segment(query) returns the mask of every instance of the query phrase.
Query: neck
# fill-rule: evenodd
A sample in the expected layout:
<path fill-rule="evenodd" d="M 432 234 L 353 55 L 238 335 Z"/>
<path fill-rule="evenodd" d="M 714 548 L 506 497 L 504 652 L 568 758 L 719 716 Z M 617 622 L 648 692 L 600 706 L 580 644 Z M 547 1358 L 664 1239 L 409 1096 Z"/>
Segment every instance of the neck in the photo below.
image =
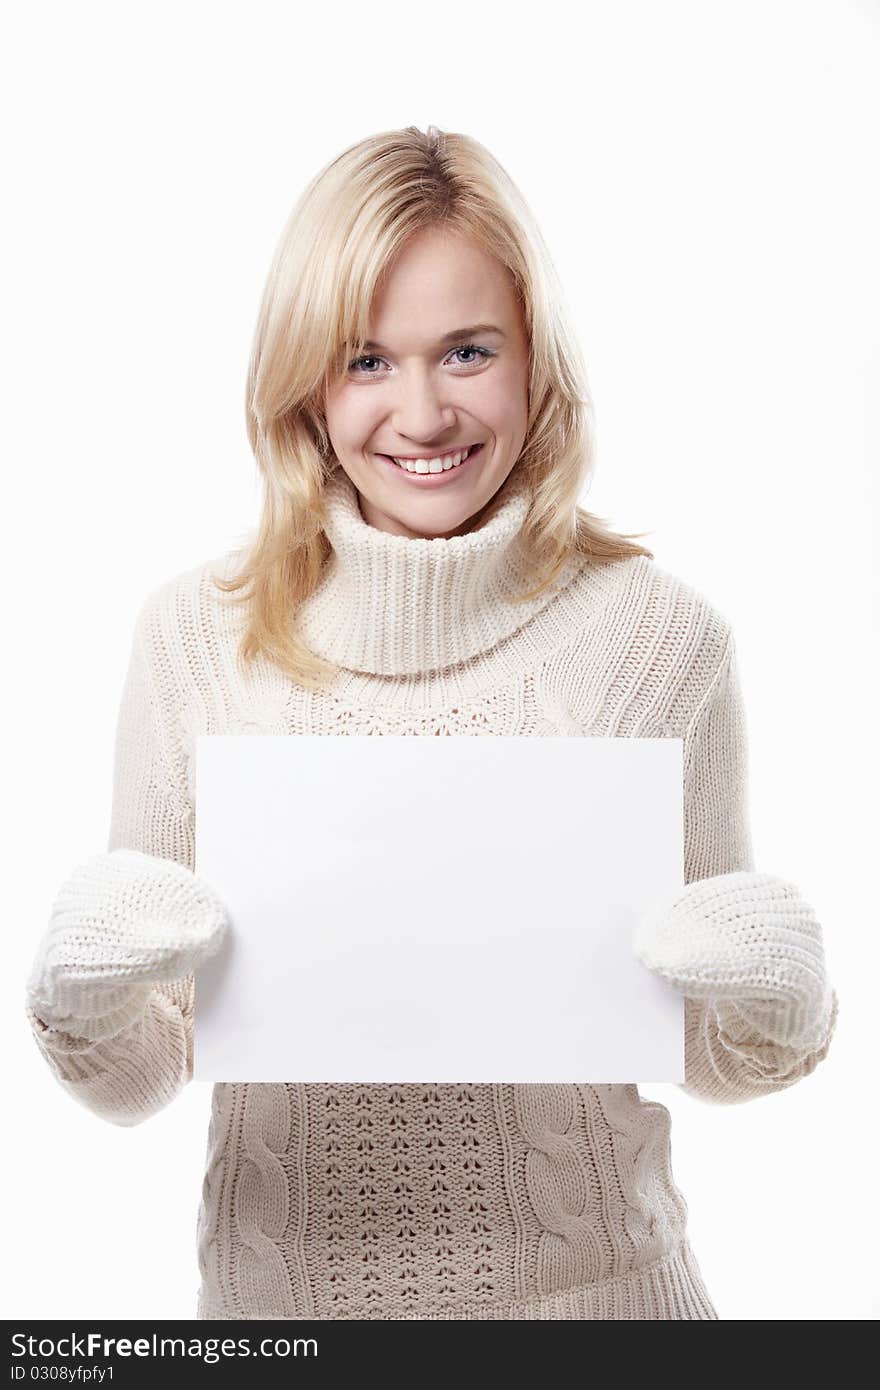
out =
<path fill-rule="evenodd" d="M 522 530 L 532 497 L 523 476 L 515 470 L 479 515 L 477 529 L 446 537 L 414 537 L 392 534 L 370 525 L 362 515 L 355 486 L 340 467 L 327 483 L 325 529 L 332 547 L 320 584 L 299 611 L 299 633 L 313 652 L 343 668 L 381 675 L 415 674 L 457 664 L 492 648 L 547 604 L 570 575 L 567 570 L 537 596 L 521 604 L 508 601 L 533 585 L 522 545 Z"/>

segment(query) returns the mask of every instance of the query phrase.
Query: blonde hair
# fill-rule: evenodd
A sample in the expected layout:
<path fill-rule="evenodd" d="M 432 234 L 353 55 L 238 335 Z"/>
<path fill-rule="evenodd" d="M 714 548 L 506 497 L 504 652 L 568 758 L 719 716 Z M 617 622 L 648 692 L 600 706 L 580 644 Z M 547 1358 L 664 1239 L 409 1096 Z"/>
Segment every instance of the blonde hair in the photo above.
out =
<path fill-rule="evenodd" d="M 523 529 L 524 552 L 536 585 L 510 602 L 523 602 L 548 586 L 575 551 L 594 564 L 651 552 L 630 536 L 615 533 L 577 504 L 594 462 L 593 410 L 581 356 L 567 323 L 554 268 L 528 206 L 507 173 L 485 147 L 471 137 L 430 126 L 425 133 L 414 126 L 373 135 L 349 147 L 312 178 L 295 205 L 283 231 L 268 274 L 252 344 L 246 388 L 246 429 L 266 489 L 259 524 L 235 577 L 214 576 L 218 587 L 249 606 L 239 663 L 252 662 L 260 652 L 302 686 L 316 688 L 337 669 L 310 651 L 293 632 L 296 611 L 318 585 L 331 546 L 324 530 L 326 484 L 336 467 L 322 406 L 327 384 L 363 351 L 372 300 L 380 277 L 412 233 L 438 224 L 475 242 L 509 269 L 521 305 L 529 346 L 529 409 L 526 437 L 514 470 L 527 475 L 532 498 Z"/>

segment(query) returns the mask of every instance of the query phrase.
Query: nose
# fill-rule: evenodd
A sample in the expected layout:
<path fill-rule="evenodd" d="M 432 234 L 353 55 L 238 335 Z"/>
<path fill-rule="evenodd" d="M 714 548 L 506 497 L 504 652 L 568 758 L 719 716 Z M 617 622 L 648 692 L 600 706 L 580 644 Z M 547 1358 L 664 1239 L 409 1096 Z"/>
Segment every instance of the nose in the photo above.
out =
<path fill-rule="evenodd" d="M 391 414 L 391 423 L 398 436 L 412 440 L 418 447 L 429 446 L 454 427 L 456 418 L 453 406 L 445 399 L 446 383 L 436 381 L 429 372 L 413 371 L 400 380 L 396 401 Z"/>

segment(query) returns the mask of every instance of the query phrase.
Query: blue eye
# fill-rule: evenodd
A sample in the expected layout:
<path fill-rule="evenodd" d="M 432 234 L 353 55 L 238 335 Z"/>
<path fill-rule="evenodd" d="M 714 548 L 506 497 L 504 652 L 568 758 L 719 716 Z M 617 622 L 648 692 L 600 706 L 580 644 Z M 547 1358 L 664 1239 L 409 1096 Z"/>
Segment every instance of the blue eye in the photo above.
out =
<path fill-rule="evenodd" d="M 480 354 L 480 358 L 487 358 L 495 354 L 491 351 L 486 349 L 472 344 L 466 344 L 452 350 L 455 353 L 475 353 Z M 473 362 L 461 364 L 464 365 L 473 365 Z"/>
<path fill-rule="evenodd" d="M 457 364 L 466 367 L 476 365 L 476 361 L 487 359 L 495 355 L 495 351 L 472 344 L 464 344 L 451 350 L 452 354 L 469 353 L 479 354 L 477 359 Z M 348 370 L 363 375 L 378 375 L 375 370 L 357 370 L 365 364 L 382 362 L 382 359 L 374 355 L 364 355 L 350 362 Z"/>

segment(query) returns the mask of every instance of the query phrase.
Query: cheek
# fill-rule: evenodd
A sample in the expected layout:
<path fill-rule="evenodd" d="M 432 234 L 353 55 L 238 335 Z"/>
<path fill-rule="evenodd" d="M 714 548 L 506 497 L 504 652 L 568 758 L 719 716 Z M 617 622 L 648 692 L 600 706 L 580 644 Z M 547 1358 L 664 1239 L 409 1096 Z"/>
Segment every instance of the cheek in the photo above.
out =
<path fill-rule="evenodd" d="M 352 447 L 356 447 L 369 437 L 381 421 L 382 415 L 376 393 L 354 388 L 342 388 L 327 399 L 326 411 L 327 425 L 332 440 L 345 443 Z"/>
<path fill-rule="evenodd" d="M 527 410 L 527 383 L 518 364 L 499 364 L 498 370 L 488 373 L 477 383 L 480 389 L 475 392 L 472 404 L 475 413 L 500 433 L 518 427 Z"/>

